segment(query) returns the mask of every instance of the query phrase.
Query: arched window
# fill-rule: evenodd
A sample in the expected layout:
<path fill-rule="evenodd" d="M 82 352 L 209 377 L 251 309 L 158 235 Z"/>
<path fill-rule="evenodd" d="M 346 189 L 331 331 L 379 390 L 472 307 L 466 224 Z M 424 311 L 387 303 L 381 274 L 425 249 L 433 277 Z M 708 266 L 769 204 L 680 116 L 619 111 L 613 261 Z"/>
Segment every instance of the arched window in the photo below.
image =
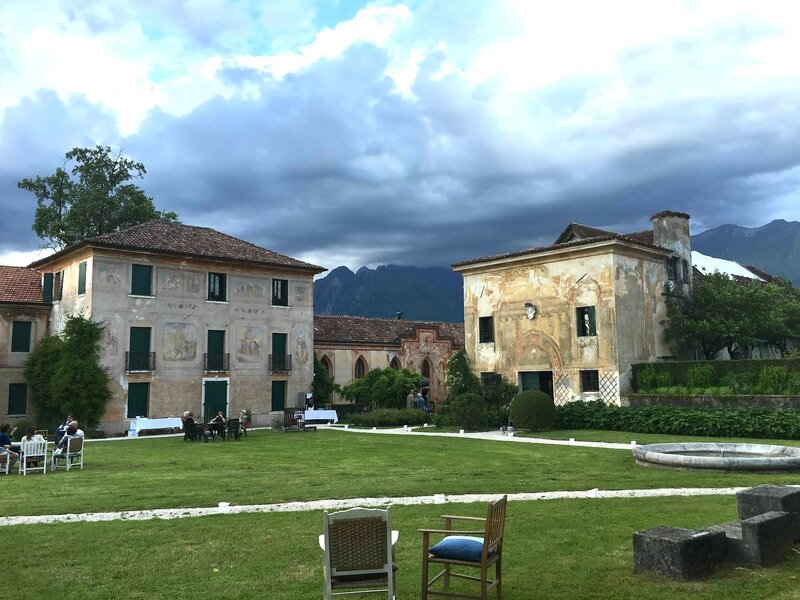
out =
<path fill-rule="evenodd" d="M 321 362 L 327 371 L 327 372 L 330 377 L 333 377 L 333 370 L 331 362 L 328 356 L 327 355 L 323 355 Z"/>
<path fill-rule="evenodd" d="M 390 367 L 395 370 L 400 370 L 401 368 L 400 362 L 396 356 L 394 357 L 393 357 L 390 363 Z"/>
<path fill-rule="evenodd" d="M 430 371 L 431 373 L 430 363 L 428 359 L 426 358 L 423 362 L 421 368 L 421 373 L 424 378 L 426 378 L 430 379 Z"/>
<path fill-rule="evenodd" d="M 366 363 L 363 358 L 364 357 L 359 357 L 355 364 L 355 377 L 356 379 L 364 377 L 367 369 Z"/>

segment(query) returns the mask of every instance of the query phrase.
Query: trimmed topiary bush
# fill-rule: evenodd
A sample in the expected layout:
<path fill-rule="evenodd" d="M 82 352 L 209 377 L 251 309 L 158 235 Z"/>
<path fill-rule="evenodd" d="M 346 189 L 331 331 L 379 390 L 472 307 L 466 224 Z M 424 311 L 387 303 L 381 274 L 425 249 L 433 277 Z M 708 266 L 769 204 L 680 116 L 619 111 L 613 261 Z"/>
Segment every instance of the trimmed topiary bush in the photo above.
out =
<path fill-rule="evenodd" d="M 555 407 L 553 399 L 544 392 L 528 390 L 517 394 L 511 402 L 511 420 L 515 428 L 534 431 L 547 429 L 551 427 L 555 416 Z"/>
<path fill-rule="evenodd" d="M 455 425 L 468 429 L 483 429 L 486 425 L 486 403 L 480 394 L 472 392 L 466 392 L 452 399 L 449 404 L 450 412 Z"/>

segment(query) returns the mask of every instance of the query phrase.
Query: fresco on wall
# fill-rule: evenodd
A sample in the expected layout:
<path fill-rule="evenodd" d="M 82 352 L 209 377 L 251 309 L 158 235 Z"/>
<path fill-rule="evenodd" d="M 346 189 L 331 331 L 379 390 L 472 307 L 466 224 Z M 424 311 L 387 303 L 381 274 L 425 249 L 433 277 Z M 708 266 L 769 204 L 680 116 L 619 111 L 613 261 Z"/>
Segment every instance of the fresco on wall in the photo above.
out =
<path fill-rule="evenodd" d="M 308 297 L 308 286 L 298 284 L 294 286 L 295 292 L 295 301 L 299 303 L 306 302 Z"/>
<path fill-rule="evenodd" d="M 101 338 L 101 354 L 104 356 L 115 356 L 118 352 L 118 342 L 110 326 L 105 326 Z"/>
<path fill-rule="evenodd" d="M 266 294 L 266 286 L 255 280 L 235 278 L 232 283 L 233 296 L 243 298 L 263 298 Z"/>
<path fill-rule="evenodd" d="M 295 361 L 301 366 L 305 365 L 309 359 L 309 346 L 306 340 L 306 329 L 300 329 L 295 332 L 296 344 Z"/>
<path fill-rule="evenodd" d="M 122 277 L 117 268 L 109 266 L 104 266 L 100 265 L 97 269 L 96 277 L 93 282 L 99 287 L 111 289 L 115 289 L 120 287 L 122 283 Z"/>
<path fill-rule="evenodd" d="M 197 345 L 197 335 L 195 325 L 187 323 L 165 323 L 164 327 L 163 358 L 167 361 L 189 361 L 194 359 L 196 355 Z"/>
<path fill-rule="evenodd" d="M 166 292 L 170 292 L 174 294 L 199 294 L 201 288 L 199 274 L 176 271 L 161 271 L 159 278 L 160 289 Z"/>
<path fill-rule="evenodd" d="M 263 329 L 260 327 L 238 327 L 237 334 L 236 359 L 243 362 L 257 362 L 262 359 L 263 339 Z"/>

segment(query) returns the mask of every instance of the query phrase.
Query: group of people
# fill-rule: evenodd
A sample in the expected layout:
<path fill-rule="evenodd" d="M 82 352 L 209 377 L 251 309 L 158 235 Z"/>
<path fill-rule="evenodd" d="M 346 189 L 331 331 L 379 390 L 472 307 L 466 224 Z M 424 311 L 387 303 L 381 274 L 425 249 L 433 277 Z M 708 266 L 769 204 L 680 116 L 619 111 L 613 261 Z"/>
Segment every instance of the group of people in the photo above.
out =
<path fill-rule="evenodd" d="M 208 432 L 224 437 L 228 424 L 228 420 L 222 411 L 218 411 L 217 415 L 206 424 Z M 247 410 L 241 409 L 238 419 L 240 431 L 245 431 L 247 424 Z M 184 424 L 184 429 L 186 424 L 196 424 L 192 411 L 185 411 L 182 416 L 182 421 Z M 200 425 L 203 425 L 201 421 Z"/>
<path fill-rule="evenodd" d="M 433 403 L 426 400 L 420 391 L 416 391 L 416 395 L 414 389 L 411 389 L 406 399 L 408 409 L 415 409 L 431 413 L 433 412 Z"/>
<path fill-rule="evenodd" d="M 36 432 L 36 426 L 29 426 L 19 443 L 13 443 L 12 437 L 16 431 L 16 427 L 12 428 L 10 424 L 6 423 L 0 426 L 0 463 L 4 463 L 9 458 L 9 473 L 20 457 L 22 446 L 26 441 L 45 441 L 44 437 Z M 65 455 L 70 436 L 85 437 L 84 431 L 79 428 L 77 421 L 70 415 L 56 430 L 56 447 L 53 453 L 54 460 L 58 460 Z"/>

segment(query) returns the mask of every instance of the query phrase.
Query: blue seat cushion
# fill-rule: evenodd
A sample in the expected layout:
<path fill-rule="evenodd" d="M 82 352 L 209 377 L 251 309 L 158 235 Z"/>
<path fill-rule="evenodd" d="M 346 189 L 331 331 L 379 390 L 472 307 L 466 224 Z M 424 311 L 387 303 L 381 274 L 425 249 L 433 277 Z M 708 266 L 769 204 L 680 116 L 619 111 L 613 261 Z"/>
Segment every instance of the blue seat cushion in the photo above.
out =
<path fill-rule="evenodd" d="M 483 537 L 452 535 L 454 536 L 448 536 L 429 549 L 430 553 L 440 558 L 477 562 L 481 561 L 481 556 L 483 548 Z"/>

